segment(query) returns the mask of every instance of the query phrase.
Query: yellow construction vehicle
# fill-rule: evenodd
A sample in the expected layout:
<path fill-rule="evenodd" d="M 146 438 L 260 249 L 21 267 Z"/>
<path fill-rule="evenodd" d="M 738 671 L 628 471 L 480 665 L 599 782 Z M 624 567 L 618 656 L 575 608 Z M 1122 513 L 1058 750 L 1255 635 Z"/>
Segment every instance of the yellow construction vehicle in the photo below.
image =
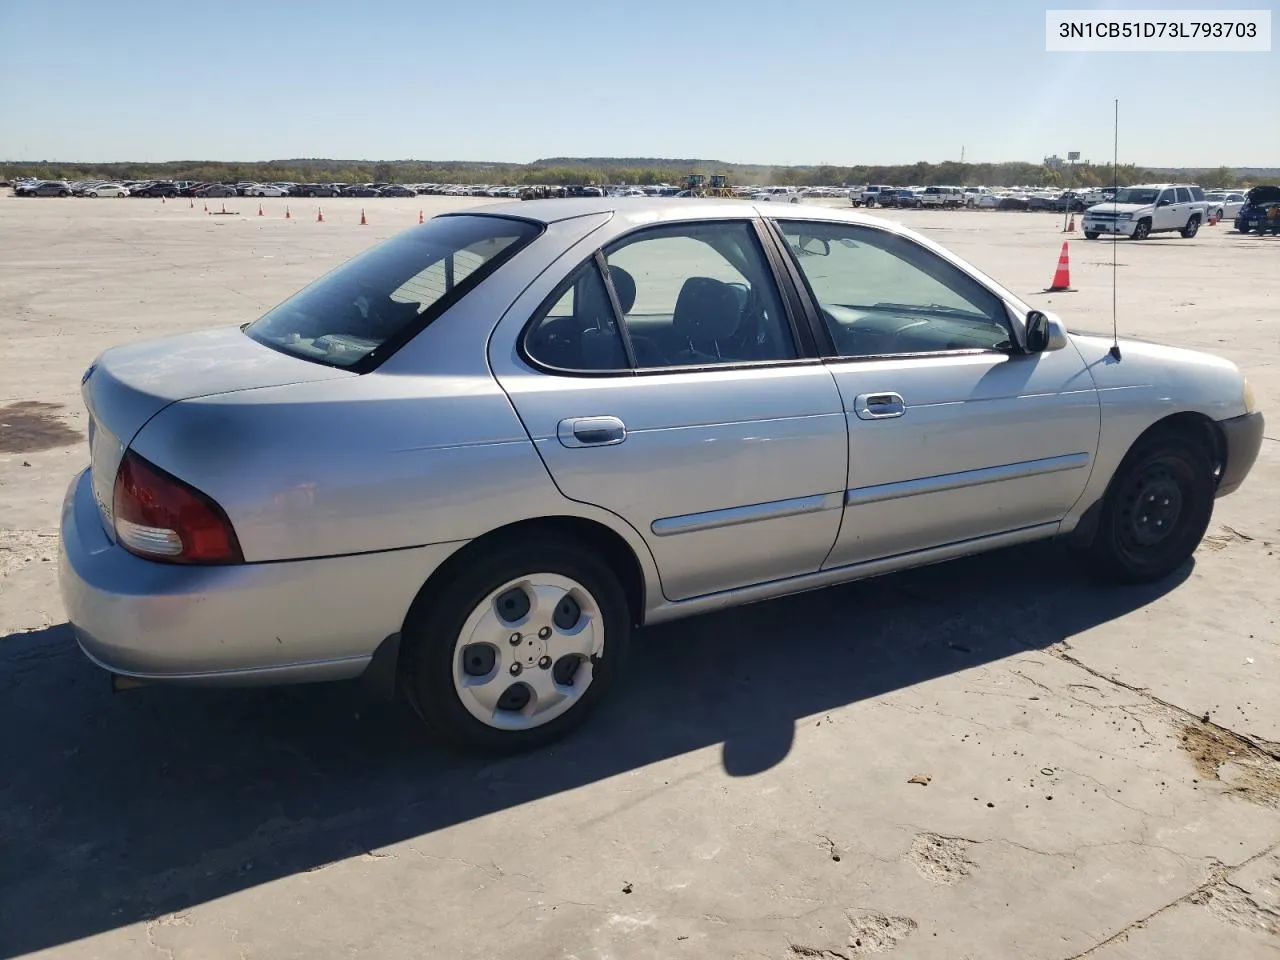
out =
<path fill-rule="evenodd" d="M 714 197 L 729 198 L 734 197 L 727 175 L 712 175 L 709 179 L 701 174 L 690 174 L 684 178 L 684 189 L 691 197 Z"/>

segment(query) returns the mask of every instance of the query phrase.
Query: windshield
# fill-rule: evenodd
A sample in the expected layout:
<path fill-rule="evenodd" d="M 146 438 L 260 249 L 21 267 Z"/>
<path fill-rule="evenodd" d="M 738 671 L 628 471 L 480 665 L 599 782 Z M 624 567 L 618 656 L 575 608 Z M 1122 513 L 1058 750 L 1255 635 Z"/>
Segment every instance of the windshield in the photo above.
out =
<path fill-rule="evenodd" d="M 375 247 L 345 263 L 290 298 L 244 329 L 250 337 L 272 348 L 309 360 L 337 367 L 367 366 L 380 360 L 435 319 L 440 313 L 537 235 L 540 227 L 521 220 L 484 216 L 441 216 Z"/>
<path fill-rule="evenodd" d="M 1120 203 L 1147 205 L 1154 203 L 1159 190 L 1150 188 L 1123 188 L 1116 193 L 1115 202 Z"/>

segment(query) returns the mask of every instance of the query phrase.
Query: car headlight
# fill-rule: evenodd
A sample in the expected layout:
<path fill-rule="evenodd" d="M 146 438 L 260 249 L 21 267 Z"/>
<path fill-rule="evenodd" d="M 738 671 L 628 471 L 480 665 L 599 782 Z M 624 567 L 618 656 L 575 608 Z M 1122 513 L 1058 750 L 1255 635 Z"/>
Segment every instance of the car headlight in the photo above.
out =
<path fill-rule="evenodd" d="M 1119 220 L 1131 220 L 1133 215 L 1132 213 L 1118 213 L 1116 219 Z"/>
<path fill-rule="evenodd" d="M 1242 400 L 1246 415 L 1257 412 L 1257 406 L 1254 394 L 1248 380 L 1243 379 Z"/>

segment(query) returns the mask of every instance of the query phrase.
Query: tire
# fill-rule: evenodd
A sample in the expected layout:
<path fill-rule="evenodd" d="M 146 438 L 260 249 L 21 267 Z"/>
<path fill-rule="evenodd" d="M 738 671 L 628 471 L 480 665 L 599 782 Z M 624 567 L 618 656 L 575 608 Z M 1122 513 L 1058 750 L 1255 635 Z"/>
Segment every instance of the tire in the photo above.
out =
<path fill-rule="evenodd" d="M 1197 214 L 1190 217 L 1185 227 L 1180 232 L 1182 237 L 1188 239 L 1193 238 L 1198 231 L 1201 220 L 1200 216 Z"/>
<path fill-rule="evenodd" d="M 1099 232 L 1093 231 L 1084 231 L 1084 235 L 1087 240 L 1097 240 L 1100 235 Z"/>
<path fill-rule="evenodd" d="M 1151 229 L 1151 221 L 1147 218 L 1143 218 L 1138 221 L 1131 239 L 1140 241 L 1147 239 L 1150 235 Z"/>
<path fill-rule="evenodd" d="M 414 705 L 430 729 L 450 742 L 492 753 L 511 753 L 537 748 L 564 737 L 583 722 L 620 675 L 629 645 L 631 618 L 619 577 L 585 544 L 559 537 L 527 537 L 498 547 L 462 567 L 413 605 L 404 628 L 406 680 Z M 561 605 L 566 597 L 578 602 L 576 626 L 565 628 L 555 618 L 566 614 Z M 538 584 L 550 611 L 529 610 L 529 583 Z M 546 719 L 538 718 L 537 684 L 547 688 Z M 525 610 L 513 616 L 499 613 L 500 604 L 523 602 Z M 473 669 L 487 671 L 477 683 L 469 676 Z M 532 684 L 515 678 L 530 677 Z"/>
<path fill-rule="evenodd" d="M 59 191 L 58 195 L 61 199 L 69 196 L 69 192 L 64 190 L 63 191 Z"/>
<path fill-rule="evenodd" d="M 1128 583 L 1145 583 L 1161 580 L 1181 567 L 1196 549 L 1208 528 L 1214 504 L 1214 464 L 1204 446 L 1189 436 L 1172 430 L 1157 432 L 1140 439 L 1126 455 L 1108 487 L 1093 541 L 1083 552 L 1091 572 L 1107 580 Z"/>

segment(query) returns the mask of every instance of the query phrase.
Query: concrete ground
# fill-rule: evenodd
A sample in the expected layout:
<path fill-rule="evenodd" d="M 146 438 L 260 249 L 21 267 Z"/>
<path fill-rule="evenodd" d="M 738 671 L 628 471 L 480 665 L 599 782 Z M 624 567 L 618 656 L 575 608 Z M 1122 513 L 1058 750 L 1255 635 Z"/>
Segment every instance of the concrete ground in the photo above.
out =
<path fill-rule="evenodd" d="M 341 201 L 292 203 L 227 200 L 228 216 L 151 200 L 17 200 L 0 198 L 0 784 L 0 954 L 79 958 L 698 958 L 979 958 L 1135 960 L 1280 957 L 1280 450 L 1275 425 L 1243 490 L 1219 502 L 1210 533 L 1189 568 L 1156 588 L 1102 589 L 1083 581 L 1055 544 L 1036 545 L 643 631 L 629 681 L 581 734 L 547 752 L 497 762 L 448 753 L 426 741 L 404 709 L 372 700 L 357 684 L 249 691 L 144 690 L 116 696 L 73 645 L 55 585 L 57 514 L 66 482 L 87 460 L 78 376 L 101 349 L 130 339 L 249 320 L 343 258 L 463 199 Z M 1280 423 L 1280 242 L 1238 237 L 1219 225 L 1190 240 L 1167 237 L 1116 245 L 1120 332 L 1215 351 L 1241 364 L 1274 423 Z M 1073 293 L 1045 295 L 1064 235 L 1054 215 L 907 211 L 903 218 L 1081 330 L 1110 329 L 1112 246 L 1070 234 Z"/>

